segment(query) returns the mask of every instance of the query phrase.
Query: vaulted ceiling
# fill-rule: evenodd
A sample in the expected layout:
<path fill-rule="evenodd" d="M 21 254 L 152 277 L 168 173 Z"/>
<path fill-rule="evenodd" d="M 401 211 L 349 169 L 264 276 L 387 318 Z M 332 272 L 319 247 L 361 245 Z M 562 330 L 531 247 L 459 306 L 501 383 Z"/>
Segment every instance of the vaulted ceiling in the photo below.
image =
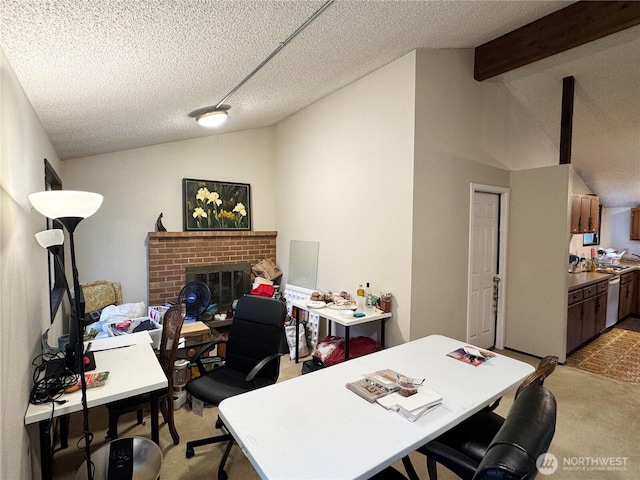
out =
<path fill-rule="evenodd" d="M 200 128 L 189 114 L 200 107 L 215 105 L 317 10 L 326 1 L 188 0 L 0 0 L 0 44 L 58 153 L 62 160 L 271 125 L 414 49 L 473 48 L 574 3 L 561 1 L 442 1 L 336 0 L 225 102 L 232 106 L 227 124 L 215 131 Z M 630 206 L 640 204 L 640 27 L 636 26 L 484 81 L 503 81 L 554 143 L 559 146 L 562 78 L 572 75 L 576 80 L 572 164 L 606 206 Z M 515 162 L 507 168 L 518 169 L 548 165 L 519 165 Z"/>

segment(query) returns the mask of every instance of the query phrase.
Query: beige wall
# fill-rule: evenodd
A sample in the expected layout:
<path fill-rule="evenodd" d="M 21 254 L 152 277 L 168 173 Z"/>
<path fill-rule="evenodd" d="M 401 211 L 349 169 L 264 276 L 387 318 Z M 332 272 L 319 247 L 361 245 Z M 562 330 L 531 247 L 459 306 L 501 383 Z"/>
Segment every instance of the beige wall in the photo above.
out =
<path fill-rule="evenodd" d="M 602 230 L 601 243 L 604 248 L 613 248 L 617 250 L 627 250 L 626 256 L 633 254 L 640 255 L 640 241 L 636 240 L 630 240 L 630 230 L 631 208 L 608 208 L 604 207 L 602 217 Z M 636 256 L 632 258 L 637 260 Z"/>
<path fill-rule="evenodd" d="M 415 171 L 414 186 L 413 258 L 411 328 L 411 339 L 435 333 L 466 339 L 467 331 L 467 296 L 469 252 L 470 183 L 500 187 L 510 187 L 509 171 L 505 167 L 516 168 L 536 156 L 550 163 L 556 150 L 502 84 L 489 82 L 480 83 L 473 80 L 473 50 L 419 50 L 417 59 Z M 509 239 L 509 249 L 523 252 L 526 244 Z"/>
<path fill-rule="evenodd" d="M 571 164 L 511 172 L 511 197 L 509 234 L 510 246 L 508 264 L 506 346 L 511 348 L 538 356 L 556 355 L 564 362 L 566 355 L 567 270 L 570 218 L 570 179 L 573 173 Z"/>
<path fill-rule="evenodd" d="M 48 280 L 46 251 L 37 244 L 34 234 L 46 228 L 45 218 L 32 209 L 27 197 L 31 193 L 44 190 L 44 158 L 48 159 L 59 173 L 60 163 L 39 120 L 24 93 L 2 49 L 0 47 L 0 180 L 1 184 L 0 203 L 0 379 L 0 479 L 26 479 L 31 477 L 30 457 L 31 446 L 35 446 L 34 458 L 38 456 L 37 425 L 25 430 L 24 416 L 32 384 L 32 361 L 40 351 L 40 337 L 43 331 L 50 326 Z M 62 327 L 57 320 L 51 331 L 52 338 L 57 338 Z"/>
<path fill-rule="evenodd" d="M 370 282 L 372 291 L 389 290 L 393 293 L 393 321 L 388 323 L 387 336 L 388 344 L 394 345 L 409 339 L 410 306 L 412 301 L 410 284 L 413 181 L 413 154 L 415 53 L 412 52 L 283 121 L 277 126 L 276 143 L 277 171 L 275 193 L 277 200 L 278 255 L 286 277 L 290 240 L 319 241 L 318 289 L 355 293 L 359 283 Z M 376 337 L 378 330 L 361 329 L 359 333 Z"/>
<path fill-rule="evenodd" d="M 122 282 L 124 302 L 148 302 L 147 233 L 155 230 L 155 223 L 159 214 L 163 212 L 163 225 L 170 231 L 182 231 L 182 178 L 189 178 L 247 183 L 251 185 L 252 230 L 275 230 L 274 164 L 273 127 L 248 131 L 193 139 L 74 160 L 64 161 L 63 170 L 65 188 L 94 191 L 104 195 L 104 201 L 99 211 L 80 225 L 77 231 L 77 255 L 81 282 L 103 279 Z"/>

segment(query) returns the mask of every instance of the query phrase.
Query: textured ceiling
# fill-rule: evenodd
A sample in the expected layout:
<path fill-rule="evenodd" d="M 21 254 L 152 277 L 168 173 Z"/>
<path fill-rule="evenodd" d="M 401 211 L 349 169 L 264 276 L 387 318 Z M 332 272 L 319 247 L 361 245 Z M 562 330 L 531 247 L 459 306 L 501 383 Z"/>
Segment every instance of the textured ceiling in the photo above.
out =
<path fill-rule="evenodd" d="M 337 0 L 226 102 L 231 108 L 228 123 L 216 131 L 201 129 L 188 113 L 205 106 L 216 104 L 323 4 L 324 0 L 293 1 L 149 0 L 0 0 L 0 43 L 61 159 L 75 158 L 273 124 L 414 49 L 419 48 L 472 48 L 572 3 L 553 1 L 427 1 Z M 640 29 L 636 27 L 517 70 L 490 81 L 504 81 L 554 142 L 558 144 L 562 76 L 572 75 L 577 79 L 572 163 L 594 191 L 600 194 L 606 206 L 640 205 Z M 512 164 L 513 169 L 541 166 Z"/>

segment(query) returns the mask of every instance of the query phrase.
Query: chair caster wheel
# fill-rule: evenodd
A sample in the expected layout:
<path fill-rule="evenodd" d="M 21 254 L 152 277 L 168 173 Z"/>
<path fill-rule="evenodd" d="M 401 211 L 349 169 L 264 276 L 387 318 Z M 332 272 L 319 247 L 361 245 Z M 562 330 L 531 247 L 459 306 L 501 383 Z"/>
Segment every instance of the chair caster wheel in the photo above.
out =
<path fill-rule="evenodd" d="M 227 480 L 228 478 L 228 476 L 224 470 L 220 469 L 218 472 L 218 480 Z"/>
<path fill-rule="evenodd" d="M 215 428 L 217 429 L 221 429 L 223 424 L 219 417 L 215 423 Z"/>
<path fill-rule="evenodd" d="M 194 456 L 195 454 L 194 449 L 192 448 L 187 447 L 186 452 L 186 458 L 190 458 Z"/>

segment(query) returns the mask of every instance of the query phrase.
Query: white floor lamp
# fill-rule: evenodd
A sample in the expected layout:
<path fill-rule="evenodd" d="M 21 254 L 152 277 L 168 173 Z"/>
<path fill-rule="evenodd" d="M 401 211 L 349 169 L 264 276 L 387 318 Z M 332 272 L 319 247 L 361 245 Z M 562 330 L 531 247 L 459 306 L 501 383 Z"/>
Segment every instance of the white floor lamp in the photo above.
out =
<path fill-rule="evenodd" d="M 94 214 L 100 207 L 104 197 L 98 193 L 64 190 L 51 190 L 30 194 L 29 199 L 34 208 L 44 216 L 59 221 L 69 233 L 69 239 L 73 280 L 73 297 L 72 316 L 70 324 L 70 346 L 75 349 L 73 353 L 73 359 L 74 371 L 80 375 L 82 395 L 83 417 L 83 435 L 85 439 L 85 453 L 88 479 L 93 479 L 90 445 L 88 411 L 86 397 L 86 383 L 84 375 L 83 348 L 84 308 L 76 264 L 74 238 L 74 232 L 78 224 L 84 219 Z"/>

